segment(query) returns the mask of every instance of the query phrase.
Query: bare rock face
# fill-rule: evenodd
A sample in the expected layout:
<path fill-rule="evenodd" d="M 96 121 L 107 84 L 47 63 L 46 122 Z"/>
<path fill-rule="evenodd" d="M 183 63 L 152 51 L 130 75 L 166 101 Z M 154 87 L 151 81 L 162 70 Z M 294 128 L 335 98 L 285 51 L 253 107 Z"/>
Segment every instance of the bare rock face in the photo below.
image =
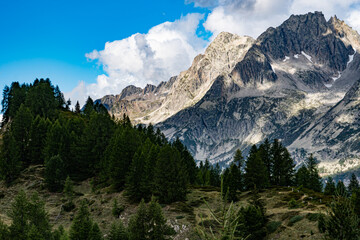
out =
<path fill-rule="evenodd" d="M 266 138 L 272 139 L 277 138 L 290 148 L 295 159 L 300 163 L 308 153 L 314 153 L 317 158 L 328 165 L 323 165 L 323 174 L 335 173 L 340 163 L 352 159 L 346 166 L 360 166 L 360 133 L 355 129 L 360 129 L 359 103 L 360 67 L 360 35 L 342 21 L 333 16 L 328 22 L 322 13 L 316 12 L 303 15 L 293 15 L 278 27 L 268 29 L 255 40 L 249 37 L 242 37 L 229 33 L 220 33 L 204 52 L 195 58 L 191 67 L 168 81 L 155 86 L 149 85 L 142 89 L 131 86 L 125 89 L 120 95 L 104 97 L 101 102 L 107 105 L 109 111 L 117 116 L 127 113 L 135 123 L 154 123 L 171 139 L 180 138 L 194 155 L 196 160 L 208 159 L 212 162 L 229 163 L 236 149 L 240 148 L 246 154 L 252 145 L 260 143 Z"/>

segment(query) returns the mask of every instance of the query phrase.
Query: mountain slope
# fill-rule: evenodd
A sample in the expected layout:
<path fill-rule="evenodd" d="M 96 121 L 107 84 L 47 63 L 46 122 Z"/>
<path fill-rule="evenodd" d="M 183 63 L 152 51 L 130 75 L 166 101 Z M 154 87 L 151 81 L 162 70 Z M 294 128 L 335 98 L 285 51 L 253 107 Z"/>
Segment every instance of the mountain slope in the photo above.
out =
<path fill-rule="evenodd" d="M 314 152 L 320 160 L 336 162 L 340 158 L 353 158 L 359 155 L 356 147 L 342 147 L 354 141 L 353 134 L 344 130 L 342 136 L 342 140 L 332 140 L 332 132 L 338 127 L 334 122 L 340 110 L 333 110 L 338 105 L 347 109 L 346 114 L 355 115 L 356 98 L 350 98 L 348 91 L 355 88 L 360 74 L 360 57 L 357 53 L 360 49 L 360 36 L 336 16 L 327 21 L 322 13 L 316 12 L 303 15 L 293 15 L 278 27 L 268 29 L 255 40 L 248 37 L 241 37 L 228 33 L 221 33 L 207 49 L 204 54 L 197 56 L 190 68 L 168 82 L 166 88 L 153 94 L 132 87 L 129 94 L 122 93 L 122 97 L 111 97 L 121 99 L 108 105 L 112 113 L 128 113 L 134 122 L 155 123 L 170 138 L 180 137 L 199 161 L 207 158 L 212 162 L 228 162 L 237 148 L 244 150 L 246 154 L 251 145 L 259 143 L 266 138 L 280 138 L 285 145 L 290 147 L 296 160 L 301 161 L 307 153 Z M 327 148 L 352 150 L 343 154 L 318 150 Z M 351 129 L 352 122 L 343 119 L 343 129 Z M 143 109 L 134 107 L 146 101 Z M 115 106 L 125 106 L 119 111 Z M 106 96 L 101 102 L 107 103 Z M 329 117 L 333 125 L 327 123 Z M 345 99 L 352 99 L 346 104 Z M 320 144 L 318 139 L 324 139 Z"/>

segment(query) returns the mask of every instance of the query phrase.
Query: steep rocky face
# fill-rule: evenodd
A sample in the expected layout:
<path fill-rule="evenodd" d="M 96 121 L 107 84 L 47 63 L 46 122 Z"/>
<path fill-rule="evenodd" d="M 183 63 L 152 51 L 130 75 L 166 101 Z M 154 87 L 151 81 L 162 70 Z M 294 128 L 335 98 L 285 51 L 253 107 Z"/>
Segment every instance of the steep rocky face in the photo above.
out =
<path fill-rule="evenodd" d="M 209 46 L 204 53 L 197 56 L 191 67 L 166 83 L 162 83 L 157 87 L 148 85 L 145 89 L 129 88 L 118 96 L 105 97 L 101 102 L 108 104 L 111 113 L 127 113 L 135 123 L 155 123 L 171 139 L 178 137 L 184 142 L 198 160 L 208 159 L 212 162 L 229 163 L 237 147 L 243 150 L 245 155 L 251 146 L 259 143 L 266 138 L 272 139 L 279 138 L 285 146 L 289 147 L 298 162 L 302 161 L 308 153 L 315 153 L 319 160 L 331 162 L 331 168 L 336 169 L 339 165 L 338 159 L 352 159 L 348 166 L 360 165 L 360 152 L 358 141 L 358 133 L 353 126 L 357 127 L 358 87 L 356 80 L 360 77 L 360 55 L 356 53 L 360 45 L 360 36 L 342 21 L 334 17 L 327 22 L 322 13 L 316 12 L 291 17 L 278 27 L 268 29 L 256 40 L 249 37 L 241 37 L 228 33 L 221 33 Z M 323 172 L 328 171 L 323 166 Z"/>
<path fill-rule="evenodd" d="M 318 12 L 302 15 L 293 15 L 277 28 L 270 28 L 258 38 L 258 43 L 263 52 L 265 52 L 275 60 L 283 59 L 287 56 L 292 56 L 303 52 L 312 57 L 312 61 L 329 66 L 331 68 L 337 71 L 342 71 L 347 67 L 347 63 L 349 59 L 348 55 L 352 55 L 354 51 L 351 45 L 346 45 L 334 32 L 334 25 L 327 22 L 323 14 Z"/>

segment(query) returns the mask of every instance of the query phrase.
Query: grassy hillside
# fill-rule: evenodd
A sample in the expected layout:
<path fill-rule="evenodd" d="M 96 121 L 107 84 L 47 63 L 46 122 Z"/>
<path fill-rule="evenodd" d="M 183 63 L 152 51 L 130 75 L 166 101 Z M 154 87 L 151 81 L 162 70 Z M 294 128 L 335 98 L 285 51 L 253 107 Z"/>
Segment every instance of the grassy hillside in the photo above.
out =
<path fill-rule="evenodd" d="M 332 201 L 330 197 L 304 189 L 300 190 L 289 187 L 279 187 L 265 190 L 259 194 L 266 207 L 266 214 L 269 219 L 267 226 L 269 234 L 267 239 L 323 239 L 317 228 L 317 217 L 320 212 L 326 213 L 326 204 Z M 217 228 L 216 222 L 212 219 L 210 211 L 204 202 L 204 198 L 215 212 L 219 211 L 220 201 L 220 194 L 219 189 L 211 187 L 192 187 L 189 191 L 186 201 L 173 203 L 169 205 L 162 205 L 164 213 L 168 220 L 177 232 L 175 239 L 197 239 L 196 228 L 200 226 L 207 228 L 210 226 Z M 26 191 L 28 195 L 36 191 L 46 203 L 46 208 L 49 214 L 51 222 L 55 227 L 62 225 L 68 230 L 77 208 L 69 212 L 63 211 L 61 206 L 64 202 L 64 197 L 62 193 L 50 193 L 44 186 L 44 181 L 42 177 L 43 165 L 36 165 L 28 168 L 21 173 L 21 176 L 11 187 L 7 188 L 4 183 L 0 183 L 0 217 L 6 224 L 10 224 L 10 220 L 7 213 L 16 194 L 22 189 Z M 76 196 L 74 201 L 76 206 L 80 206 L 80 201 L 86 199 L 93 218 L 99 225 L 105 234 L 107 233 L 111 224 L 116 219 L 112 214 L 113 200 L 117 199 L 119 205 L 124 206 L 124 210 L 119 217 L 127 224 L 130 216 L 136 212 L 137 204 L 132 202 L 121 193 L 115 193 L 107 188 L 97 190 L 93 190 L 89 179 L 75 185 Z M 239 194 L 239 201 L 235 203 L 238 206 L 246 206 L 252 194 L 250 191 Z"/>

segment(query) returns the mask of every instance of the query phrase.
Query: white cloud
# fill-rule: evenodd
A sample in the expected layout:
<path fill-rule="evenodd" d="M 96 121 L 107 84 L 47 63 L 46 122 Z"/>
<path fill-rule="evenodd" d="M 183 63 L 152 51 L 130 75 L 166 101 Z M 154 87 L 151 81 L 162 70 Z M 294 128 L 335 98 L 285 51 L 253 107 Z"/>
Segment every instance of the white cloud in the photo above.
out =
<path fill-rule="evenodd" d="M 148 83 L 157 84 L 162 81 L 167 81 L 170 77 L 178 74 L 189 67 L 194 57 L 203 51 L 208 42 L 198 37 L 195 32 L 199 26 L 200 21 L 204 20 L 203 27 L 212 33 L 214 39 L 221 31 L 226 31 L 240 35 L 248 35 L 256 38 L 270 26 L 277 27 L 292 14 L 304 14 L 308 12 L 322 11 L 326 18 L 335 15 L 344 20 L 356 30 L 360 31 L 360 0 L 252 0 L 185 0 L 185 3 L 192 3 L 197 7 L 208 8 L 210 12 L 205 20 L 203 14 L 191 13 L 174 22 L 166 22 L 152 28 L 145 34 L 137 33 L 124 39 L 106 43 L 103 50 L 95 50 L 86 54 L 87 59 L 96 61 L 104 70 L 105 74 L 99 75 L 95 83 L 89 84 L 82 82 L 71 92 L 64 95 L 75 101 L 79 99 L 82 105 L 89 94 L 94 100 L 108 94 L 118 94 L 125 87 L 131 84 L 142 87 Z"/>
<path fill-rule="evenodd" d="M 218 0 L 216 7 L 212 6 L 211 11 L 203 26 L 208 30 L 214 33 L 215 36 L 222 31 L 227 31 L 241 35 L 249 35 L 255 38 L 259 36 L 264 31 L 271 26 L 275 27 L 279 25 L 292 14 L 304 14 L 308 12 L 322 11 L 326 18 L 335 15 L 342 19 L 346 19 L 348 24 L 352 25 L 355 29 L 360 30 L 359 23 L 360 25 L 359 12 L 355 9 L 360 0 L 343 0 L 341 1 L 335 0 L 256 0 Z M 196 6 L 205 7 L 203 0 L 191 0 Z"/>
<path fill-rule="evenodd" d="M 125 39 L 115 41 L 106 43 L 104 49 L 100 51 L 95 50 L 85 56 L 90 60 L 96 60 L 103 67 L 105 74 L 98 76 L 95 84 L 84 84 L 82 81 L 72 92 L 67 94 L 67 96 L 84 95 L 89 95 L 95 99 L 102 97 L 107 94 L 115 94 L 120 93 L 122 89 L 130 84 L 143 87 L 147 84 L 157 84 L 163 81 L 167 81 L 172 76 L 177 75 L 182 71 L 187 69 L 196 55 L 203 50 L 207 42 L 196 36 L 196 31 L 200 21 L 205 16 L 197 13 L 193 13 L 185 16 L 174 22 L 165 22 L 150 29 L 148 33 L 144 34 L 137 33 Z M 72 96 L 71 99 L 76 99 Z"/>

